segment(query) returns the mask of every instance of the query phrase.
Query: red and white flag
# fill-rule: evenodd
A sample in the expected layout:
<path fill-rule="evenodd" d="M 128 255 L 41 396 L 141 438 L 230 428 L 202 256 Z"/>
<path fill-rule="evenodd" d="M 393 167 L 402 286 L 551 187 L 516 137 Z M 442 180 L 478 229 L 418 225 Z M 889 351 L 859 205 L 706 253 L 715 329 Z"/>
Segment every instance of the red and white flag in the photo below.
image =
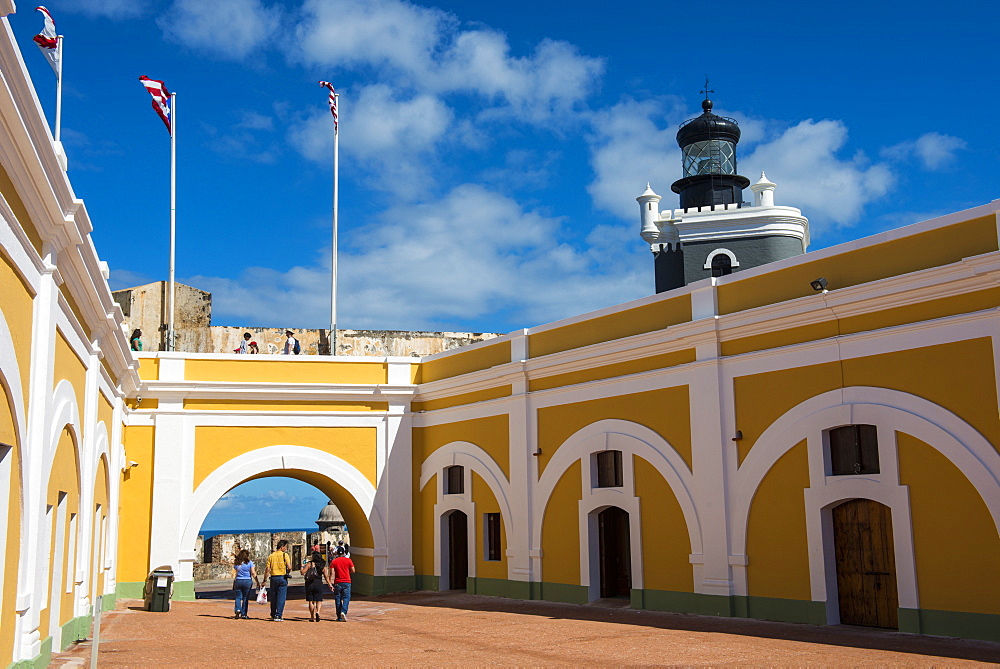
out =
<path fill-rule="evenodd" d="M 332 84 L 328 82 L 320 81 L 319 86 L 329 89 L 329 97 L 328 101 L 330 109 L 334 119 L 335 129 L 338 127 L 339 121 L 337 107 L 337 102 L 335 90 Z"/>
<path fill-rule="evenodd" d="M 152 107 L 164 122 L 169 132 L 172 132 L 171 127 L 172 123 L 171 108 L 171 96 L 166 87 L 163 81 L 153 80 L 145 76 L 141 76 L 138 78 L 152 96 Z"/>
<path fill-rule="evenodd" d="M 33 37 L 33 41 L 37 44 L 41 51 L 52 67 L 54 71 L 58 74 L 58 70 L 59 60 L 61 55 L 58 46 L 58 40 L 56 28 L 54 20 L 45 6 L 39 6 L 35 9 L 44 15 L 44 26 L 42 32 Z"/>

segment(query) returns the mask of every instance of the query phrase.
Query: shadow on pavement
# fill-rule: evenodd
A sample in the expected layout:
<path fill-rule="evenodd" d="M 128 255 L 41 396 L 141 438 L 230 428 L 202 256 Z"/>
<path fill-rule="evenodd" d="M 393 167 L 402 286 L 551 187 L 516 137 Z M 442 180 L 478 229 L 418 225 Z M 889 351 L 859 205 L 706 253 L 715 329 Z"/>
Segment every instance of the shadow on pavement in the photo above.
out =
<path fill-rule="evenodd" d="M 902 633 L 894 630 L 848 626 L 827 626 L 688 614 L 623 608 L 615 603 L 594 603 L 583 605 L 535 600 L 521 600 L 467 594 L 462 591 L 399 593 L 363 598 L 367 601 L 479 611 L 502 612 L 559 619 L 613 622 L 667 630 L 713 633 L 814 643 L 836 646 L 920 654 L 993 663 L 1000 661 L 1000 643 L 976 640 Z"/>

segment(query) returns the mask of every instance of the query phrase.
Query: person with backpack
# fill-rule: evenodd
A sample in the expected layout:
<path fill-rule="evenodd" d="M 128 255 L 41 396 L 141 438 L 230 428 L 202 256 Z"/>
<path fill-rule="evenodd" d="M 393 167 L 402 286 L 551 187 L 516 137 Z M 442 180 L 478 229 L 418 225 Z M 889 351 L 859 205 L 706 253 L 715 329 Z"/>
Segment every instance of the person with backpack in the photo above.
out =
<path fill-rule="evenodd" d="M 285 330 L 286 340 L 284 347 L 283 354 L 286 355 L 292 354 L 299 355 L 301 351 L 300 343 L 294 336 L 293 332 L 290 330 Z"/>
<path fill-rule="evenodd" d="M 323 602 L 323 581 L 334 591 L 334 586 L 330 578 L 330 572 L 326 565 L 326 559 L 317 551 L 312 553 L 311 560 L 304 561 L 300 572 L 305 578 L 305 595 L 309 608 L 310 621 L 320 621 Z"/>

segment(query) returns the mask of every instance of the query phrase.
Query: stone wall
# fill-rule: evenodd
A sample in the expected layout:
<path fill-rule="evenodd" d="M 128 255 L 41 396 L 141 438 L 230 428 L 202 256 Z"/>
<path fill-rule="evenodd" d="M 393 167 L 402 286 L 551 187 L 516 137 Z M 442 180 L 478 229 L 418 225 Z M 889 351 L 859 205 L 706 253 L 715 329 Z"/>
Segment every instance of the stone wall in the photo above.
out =
<path fill-rule="evenodd" d="M 308 554 L 307 541 L 307 533 L 303 531 L 296 532 L 260 533 L 220 534 L 207 538 L 199 536 L 196 550 L 200 547 L 196 555 L 201 559 L 194 564 L 194 581 L 231 578 L 235 556 L 241 549 L 248 549 L 259 576 L 263 576 L 267 558 L 281 539 L 289 540 L 289 555 L 292 560 L 293 570 L 298 570 L 303 556 Z"/>
<path fill-rule="evenodd" d="M 291 329 L 300 343 L 301 355 L 329 355 L 331 346 L 329 329 L 300 329 L 291 324 L 280 327 L 211 326 L 212 297 L 210 293 L 175 282 L 175 316 L 176 350 L 197 353 L 232 353 L 239 348 L 245 332 L 251 333 L 251 341 L 256 341 L 261 354 L 270 355 L 281 354 L 286 340 L 285 329 Z M 336 330 L 336 356 L 426 356 L 500 336 L 494 333 L 364 330 Z M 125 315 L 124 328 L 128 337 L 135 328 L 141 329 L 144 351 L 165 351 L 166 297 L 166 281 L 114 291 L 113 296 Z"/>

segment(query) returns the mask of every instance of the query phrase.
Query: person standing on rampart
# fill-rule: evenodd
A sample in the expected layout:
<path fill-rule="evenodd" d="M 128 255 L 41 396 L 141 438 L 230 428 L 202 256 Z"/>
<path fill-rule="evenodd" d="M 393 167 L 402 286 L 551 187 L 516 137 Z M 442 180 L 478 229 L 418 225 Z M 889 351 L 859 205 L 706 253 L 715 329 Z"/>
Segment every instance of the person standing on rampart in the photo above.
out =
<path fill-rule="evenodd" d="M 290 330 L 285 330 L 286 340 L 283 351 L 283 355 L 299 355 L 301 350 L 298 340 L 294 337 L 294 333 Z"/>
<path fill-rule="evenodd" d="M 278 543 L 275 551 L 269 555 L 264 575 L 265 580 L 270 577 L 269 585 L 271 590 L 269 596 L 271 615 L 271 621 L 283 621 L 283 611 L 287 594 L 288 580 L 291 569 L 291 560 L 288 554 L 288 540 L 281 539 Z"/>
<path fill-rule="evenodd" d="M 351 595 L 351 574 L 355 572 L 355 565 L 343 547 L 337 549 L 337 556 L 331 561 L 331 567 L 334 573 L 334 595 L 337 614 L 337 620 L 346 622 Z"/>

